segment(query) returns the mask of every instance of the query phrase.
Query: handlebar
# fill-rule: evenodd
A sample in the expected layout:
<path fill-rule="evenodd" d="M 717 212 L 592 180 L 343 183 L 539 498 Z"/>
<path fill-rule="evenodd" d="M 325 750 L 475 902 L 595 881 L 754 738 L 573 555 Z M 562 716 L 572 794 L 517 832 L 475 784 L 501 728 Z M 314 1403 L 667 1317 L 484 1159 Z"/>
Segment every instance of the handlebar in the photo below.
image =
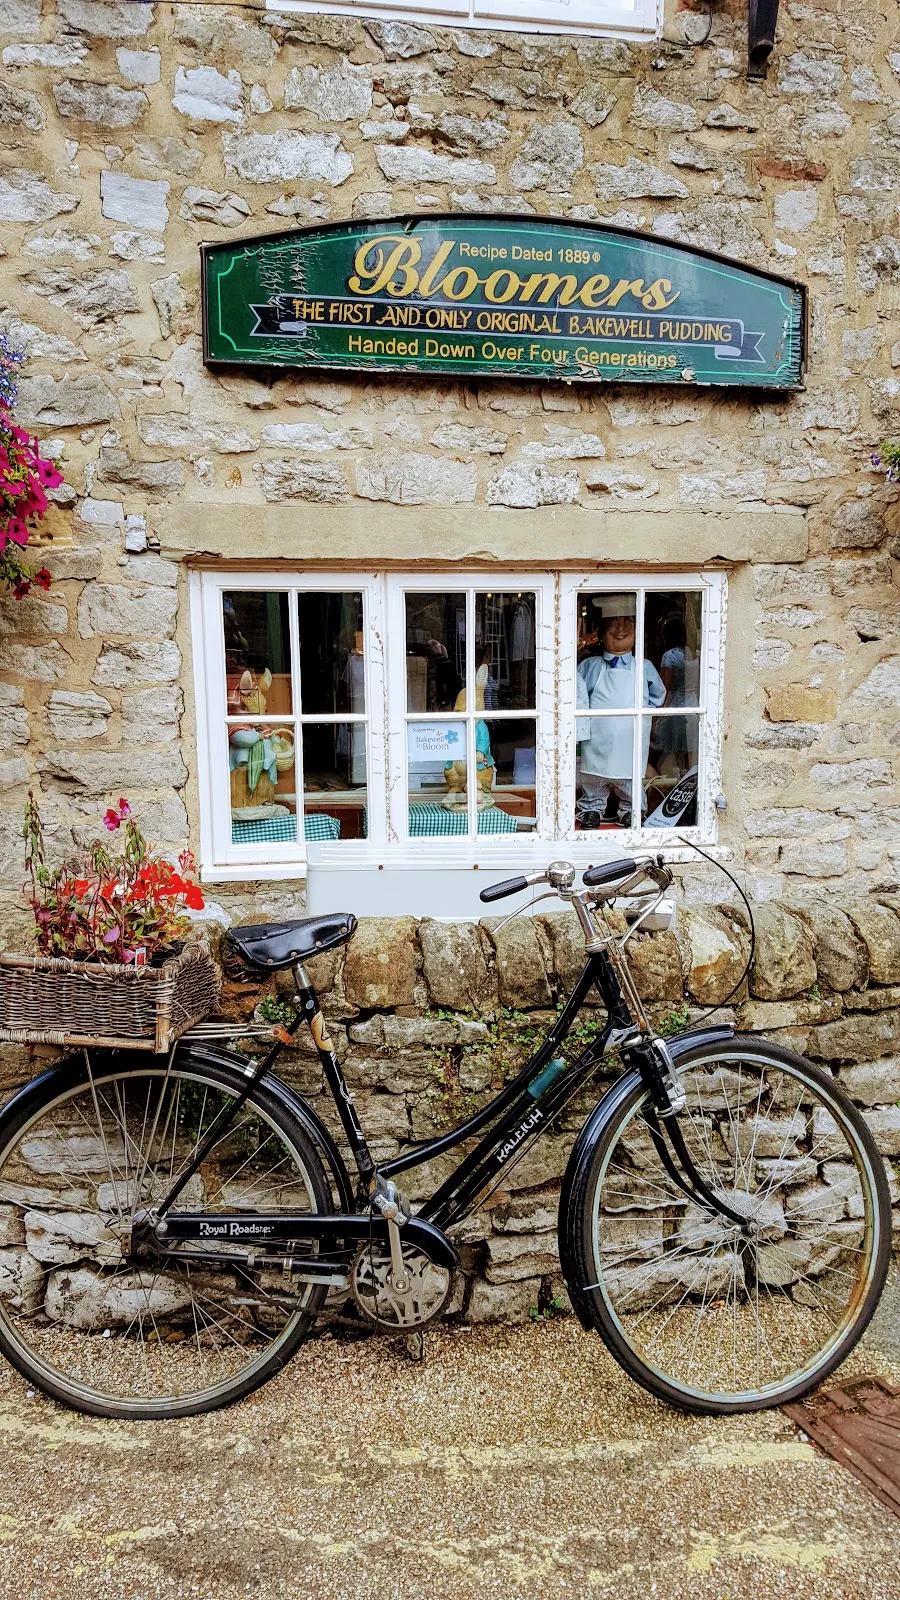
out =
<path fill-rule="evenodd" d="M 583 882 L 586 888 L 608 888 L 616 893 L 633 891 L 644 878 L 651 880 L 662 891 L 673 883 L 673 873 L 664 864 L 662 855 L 642 861 L 626 858 L 588 868 L 583 874 Z M 569 888 L 574 880 L 574 868 L 563 862 L 552 863 L 549 869 L 526 876 L 522 874 L 482 889 L 479 898 L 484 903 L 489 903 L 520 893 L 532 885 L 549 882 L 553 888 Z"/>
<path fill-rule="evenodd" d="M 519 875 L 488 887 L 481 891 L 479 897 L 482 902 L 489 903 L 520 892 L 528 887 L 532 880 L 523 875 Z"/>

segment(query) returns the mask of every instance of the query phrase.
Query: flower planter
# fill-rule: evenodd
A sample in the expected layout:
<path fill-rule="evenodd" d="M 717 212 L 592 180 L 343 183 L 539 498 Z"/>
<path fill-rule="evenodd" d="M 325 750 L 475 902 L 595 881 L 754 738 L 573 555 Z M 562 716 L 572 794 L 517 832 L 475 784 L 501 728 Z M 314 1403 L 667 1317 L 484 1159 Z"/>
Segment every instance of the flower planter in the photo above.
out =
<path fill-rule="evenodd" d="M 158 967 L 140 967 L 18 955 L 0 955 L 0 1040 L 6 1042 L 138 1049 L 165 1053 L 186 1029 L 218 1008 L 219 980 L 209 952 L 201 943 L 193 943 Z"/>

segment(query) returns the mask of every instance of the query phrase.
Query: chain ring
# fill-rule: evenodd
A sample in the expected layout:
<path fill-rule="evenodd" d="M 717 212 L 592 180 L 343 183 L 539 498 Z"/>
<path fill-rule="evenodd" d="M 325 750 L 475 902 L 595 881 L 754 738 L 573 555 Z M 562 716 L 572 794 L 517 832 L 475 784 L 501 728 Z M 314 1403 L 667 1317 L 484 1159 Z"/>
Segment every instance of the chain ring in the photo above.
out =
<path fill-rule="evenodd" d="M 366 1320 L 383 1331 L 402 1333 L 426 1326 L 441 1316 L 450 1300 L 453 1287 L 453 1275 L 451 1271 L 432 1262 L 425 1253 L 413 1246 L 402 1245 L 404 1267 L 410 1282 L 410 1290 L 400 1295 L 391 1284 L 391 1260 L 389 1246 L 378 1241 L 364 1243 L 357 1252 L 350 1270 L 349 1281 L 354 1302 Z"/>

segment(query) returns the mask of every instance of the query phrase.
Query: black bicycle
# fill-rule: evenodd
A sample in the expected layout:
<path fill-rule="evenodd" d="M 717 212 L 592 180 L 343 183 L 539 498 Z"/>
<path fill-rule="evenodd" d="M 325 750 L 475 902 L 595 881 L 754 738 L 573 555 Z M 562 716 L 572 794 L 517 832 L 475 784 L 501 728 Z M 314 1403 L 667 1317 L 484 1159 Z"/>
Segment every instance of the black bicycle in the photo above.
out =
<path fill-rule="evenodd" d="M 559 1256 L 572 1304 L 585 1329 L 596 1329 L 621 1367 L 651 1392 L 684 1409 L 708 1413 L 749 1411 L 798 1398 L 827 1376 L 854 1348 L 875 1309 L 887 1271 L 892 1223 L 884 1168 L 864 1121 L 828 1074 L 782 1046 L 711 1025 L 664 1040 L 651 1027 L 628 968 L 627 940 L 665 916 L 671 873 L 659 856 L 590 868 L 579 889 L 567 862 L 484 889 L 480 899 L 492 902 L 542 882 L 575 910 L 585 937 L 586 964 L 569 998 L 532 1059 L 496 1098 L 454 1131 L 375 1164 L 303 962 L 352 938 L 356 918 L 339 914 L 232 930 L 231 945 L 251 968 L 295 971 L 297 1019 L 258 1059 L 187 1034 L 165 1059 L 124 1052 L 72 1054 L 19 1092 L 0 1117 L 0 1348 L 27 1379 L 70 1407 L 108 1417 L 155 1418 L 190 1415 L 237 1401 L 280 1370 L 314 1328 L 327 1297 L 351 1299 L 367 1322 L 396 1334 L 413 1335 L 448 1307 L 457 1258 L 452 1231 L 495 1188 L 615 1048 L 625 1069 L 587 1118 L 565 1171 L 559 1206 Z M 276 1058 L 303 1020 L 309 1025 L 356 1170 L 352 1176 L 320 1116 L 273 1073 Z M 399 1184 L 404 1172 L 475 1140 L 451 1174 L 413 1215 Z M 606 1009 L 605 1027 L 576 1060 L 564 1060 L 562 1046 L 592 988 Z M 630 906 L 628 931 L 609 912 L 612 901 Z"/>

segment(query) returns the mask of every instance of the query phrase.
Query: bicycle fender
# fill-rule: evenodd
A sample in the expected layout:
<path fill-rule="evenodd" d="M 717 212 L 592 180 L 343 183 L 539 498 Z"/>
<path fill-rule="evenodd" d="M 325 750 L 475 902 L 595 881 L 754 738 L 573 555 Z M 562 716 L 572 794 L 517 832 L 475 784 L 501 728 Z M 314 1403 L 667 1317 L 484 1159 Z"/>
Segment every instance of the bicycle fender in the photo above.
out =
<path fill-rule="evenodd" d="M 590 1114 L 571 1151 L 562 1182 L 559 1206 L 559 1244 L 561 1269 L 573 1309 L 587 1332 L 594 1326 L 575 1264 L 571 1197 L 582 1168 L 588 1163 L 608 1120 L 637 1085 L 640 1075 L 636 1068 L 626 1072 L 613 1084 Z M 676 1067 L 680 1056 L 701 1045 L 734 1037 L 734 1029 L 729 1024 L 691 1030 L 665 1041 Z"/>

